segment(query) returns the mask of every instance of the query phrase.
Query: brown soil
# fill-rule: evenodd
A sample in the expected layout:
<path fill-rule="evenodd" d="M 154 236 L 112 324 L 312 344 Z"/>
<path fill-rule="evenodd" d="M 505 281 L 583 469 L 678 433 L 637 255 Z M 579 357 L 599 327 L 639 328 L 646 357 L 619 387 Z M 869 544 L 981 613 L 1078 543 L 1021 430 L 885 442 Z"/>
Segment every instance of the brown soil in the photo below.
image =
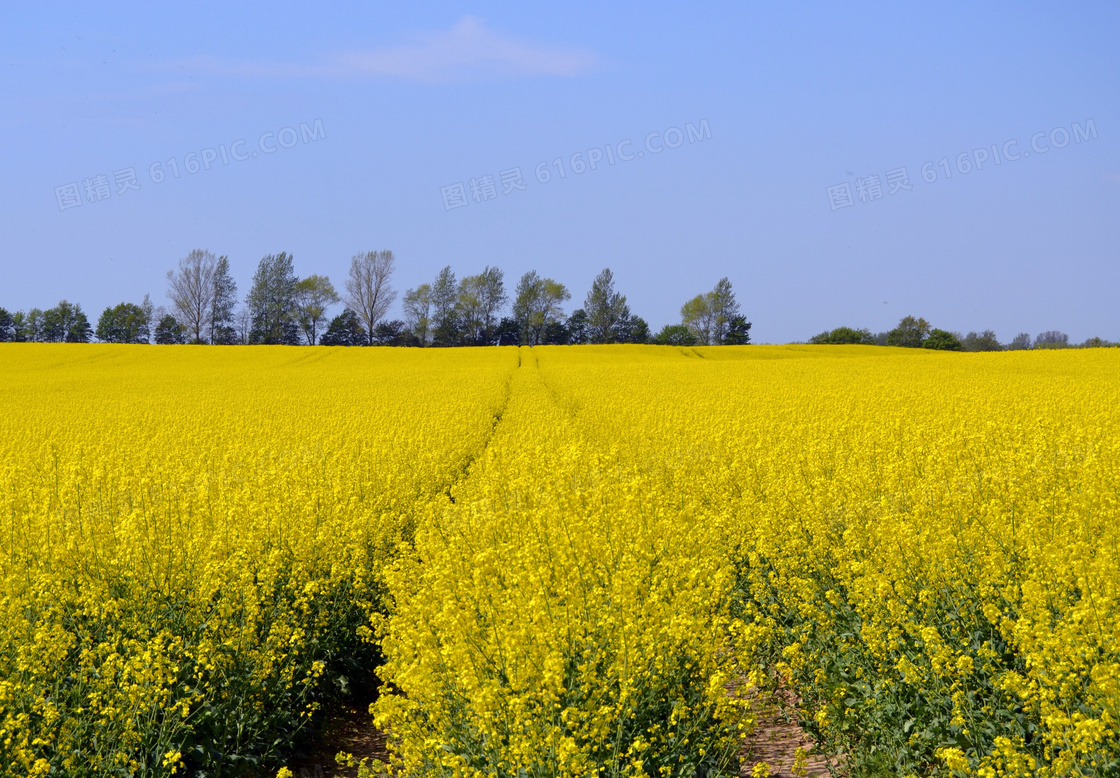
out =
<path fill-rule="evenodd" d="M 324 721 L 314 745 L 306 753 L 297 755 L 288 766 L 295 778 L 355 778 L 358 772 L 357 767 L 342 767 L 335 762 L 335 755 L 342 751 L 353 755 L 356 763 L 364 758 L 387 760 L 386 736 L 374 727 L 368 709 L 368 704 L 364 706 L 347 704 L 339 707 L 331 712 Z"/>
<path fill-rule="evenodd" d="M 292 760 L 289 766 L 296 778 L 356 778 L 358 769 L 337 766 L 334 756 L 341 751 L 349 752 L 358 760 L 365 758 L 387 760 L 386 736 L 373 726 L 367 706 L 347 705 L 334 710 L 325 720 L 319 737 L 312 748 Z M 740 753 L 742 761 L 741 775 L 750 776 L 756 764 L 766 762 L 773 778 L 792 778 L 797 747 L 803 747 L 808 755 L 805 776 L 830 777 L 829 761 L 814 752 L 814 743 L 795 721 L 789 720 L 782 712 L 777 699 L 751 693 L 752 703 L 758 712 L 757 726 L 754 732 L 745 739 Z"/>
<path fill-rule="evenodd" d="M 764 763 L 769 767 L 769 774 L 775 778 L 791 778 L 796 775 L 791 769 L 795 764 L 797 748 L 802 747 L 806 754 L 803 776 L 832 776 L 837 769 L 837 761 L 826 759 L 815 751 L 815 743 L 795 720 L 791 719 L 782 711 L 791 709 L 792 696 L 785 692 L 780 698 L 751 693 L 751 699 L 757 713 L 756 730 L 744 740 L 741 756 L 742 764 L 741 774 L 749 777 L 757 764 Z"/>

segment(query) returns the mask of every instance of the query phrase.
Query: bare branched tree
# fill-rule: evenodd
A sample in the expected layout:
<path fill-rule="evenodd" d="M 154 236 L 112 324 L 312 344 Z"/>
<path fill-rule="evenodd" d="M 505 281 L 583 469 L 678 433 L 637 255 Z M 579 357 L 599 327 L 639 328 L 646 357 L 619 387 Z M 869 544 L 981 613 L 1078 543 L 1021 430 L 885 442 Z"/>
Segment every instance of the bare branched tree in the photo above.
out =
<path fill-rule="evenodd" d="M 396 292 L 392 288 L 390 283 L 395 260 L 391 250 L 364 252 L 352 257 L 349 275 L 345 283 L 344 303 L 357 314 L 362 323 L 368 344 L 372 346 L 376 324 L 384 318 L 396 296 Z"/>
<path fill-rule="evenodd" d="M 252 311 L 246 304 L 239 309 L 235 315 L 235 328 L 237 341 L 239 344 L 246 345 L 250 342 L 250 334 L 252 330 L 252 322 L 253 320 Z"/>
<path fill-rule="evenodd" d="M 178 270 L 169 270 L 167 274 L 168 284 L 168 297 L 171 301 L 176 318 L 184 325 L 193 343 L 202 342 L 203 330 L 208 327 L 214 296 L 214 285 L 213 280 L 217 259 L 213 253 L 206 250 L 197 249 L 191 251 L 187 256 L 179 260 Z"/>

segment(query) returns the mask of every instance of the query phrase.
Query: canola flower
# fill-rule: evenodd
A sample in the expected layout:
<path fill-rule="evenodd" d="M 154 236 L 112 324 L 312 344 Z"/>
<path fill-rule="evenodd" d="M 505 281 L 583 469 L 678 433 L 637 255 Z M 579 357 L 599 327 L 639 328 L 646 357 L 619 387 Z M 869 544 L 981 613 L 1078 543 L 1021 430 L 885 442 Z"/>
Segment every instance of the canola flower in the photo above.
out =
<path fill-rule="evenodd" d="M 956 354 L 869 347 L 559 347 L 439 350 L 142 347 L 0 344 L 0 771 L 0 775 L 175 775 L 206 767 L 214 775 L 275 774 L 275 745 L 301 731 L 344 674 L 377 665 L 386 684 L 374 715 L 389 732 L 394 771 L 404 775 L 685 776 L 737 773 L 736 743 L 754 725 L 749 686 L 793 688 L 802 719 L 826 752 L 841 753 L 851 775 L 1106 776 L 1120 771 L 1120 510 L 1120 352 L 1105 350 Z"/>
<path fill-rule="evenodd" d="M 675 488 L 660 499 L 716 505 L 738 527 L 737 562 L 744 599 L 739 615 L 766 636 L 756 644 L 754 662 L 779 671 L 801 696 L 802 714 L 826 749 L 845 754 L 852 774 L 1110 775 L 1120 768 L 1120 654 L 1117 650 L 1120 574 L 1120 354 L 1113 350 L 1032 353 L 938 354 L 865 347 L 684 350 L 695 358 L 671 359 L 667 350 L 638 349 L 626 367 L 585 351 L 580 359 L 542 359 L 542 375 L 601 443 L 625 441 L 627 459 L 671 474 Z"/>
<path fill-rule="evenodd" d="M 395 767 L 407 774 L 474 776 L 521 774 L 536 776 L 736 774 L 735 747 L 752 720 L 745 697 L 728 693 L 726 683 L 744 672 L 736 660 L 749 628 L 729 612 L 737 576 L 726 551 L 730 529 L 718 513 L 662 500 L 668 482 L 586 433 L 578 417 L 562 406 L 544 379 L 542 365 L 559 352 L 526 348 L 495 436 L 466 479 L 442 502 L 434 501 L 417 534 L 415 548 L 404 553 L 387 576 L 395 608 L 382 627 L 387 663 L 381 675 L 404 694 L 382 696 L 375 708 L 378 722 L 392 733 L 398 757 Z"/>
<path fill-rule="evenodd" d="M 452 484 L 490 432 L 517 357 L 510 352 L 407 354 L 339 349 L 212 349 L 4 344 L 0 357 L 0 775 L 173 775 L 206 769 L 210 775 L 258 774 L 302 728 L 342 677 L 377 661 L 368 621 L 383 610 L 383 567 L 398 543 L 411 534 L 417 507 Z"/>

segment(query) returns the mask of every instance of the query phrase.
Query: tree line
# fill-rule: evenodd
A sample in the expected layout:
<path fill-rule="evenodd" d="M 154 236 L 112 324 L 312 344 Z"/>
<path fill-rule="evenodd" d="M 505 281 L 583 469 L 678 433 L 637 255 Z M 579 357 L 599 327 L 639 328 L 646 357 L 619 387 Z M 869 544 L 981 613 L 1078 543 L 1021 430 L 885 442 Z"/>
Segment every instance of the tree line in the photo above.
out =
<path fill-rule="evenodd" d="M 1090 338 L 1080 344 L 1070 344 L 1068 334 L 1055 330 L 1045 331 L 1032 338 L 1029 333 L 1020 333 L 1006 344 L 1000 342 L 995 332 L 989 329 L 982 332 L 969 331 L 966 335 L 932 327 L 923 317 L 905 316 L 893 330 L 873 334 L 867 328 L 859 329 L 844 326 L 823 332 L 809 339 L 809 344 L 859 344 L 974 352 L 1055 348 L 1076 348 L 1111 347 L 1120 345 L 1097 337 Z"/>
<path fill-rule="evenodd" d="M 564 284 L 530 270 L 521 277 L 511 295 L 506 292 L 503 270 L 487 266 L 481 273 L 458 278 L 448 265 L 430 282 L 405 291 L 401 298 L 403 319 L 386 318 L 398 294 L 391 284 L 396 261 L 391 250 L 369 251 L 353 255 L 341 293 L 325 275 L 296 276 L 292 255 L 284 252 L 260 259 L 248 293 L 240 303 L 227 256 L 196 248 L 167 272 L 167 307 L 154 307 L 147 294 L 141 303 L 123 302 L 105 309 L 93 328 L 80 306 L 63 300 L 53 309 L 9 312 L 0 307 L 0 342 L 84 342 L 235 345 L 244 344 L 447 347 L 459 346 L 648 343 L 683 346 L 749 344 L 751 324 L 742 314 L 729 280 L 723 277 L 713 289 L 683 303 L 680 321 L 653 334 L 646 320 L 632 312 L 609 267 L 596 276 L 581 308 L 565 313 L 571 294 Z M 341 303 L 344 310 L 331 318 L 327 310 Z"/>

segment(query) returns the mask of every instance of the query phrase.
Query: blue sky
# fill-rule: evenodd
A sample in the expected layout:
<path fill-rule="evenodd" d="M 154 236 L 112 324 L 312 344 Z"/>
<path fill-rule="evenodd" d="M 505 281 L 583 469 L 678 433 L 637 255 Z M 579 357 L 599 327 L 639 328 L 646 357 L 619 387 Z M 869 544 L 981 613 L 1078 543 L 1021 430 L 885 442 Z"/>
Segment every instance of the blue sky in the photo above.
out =
<path fill-rule="evenodd" d="M 165 271 L 195 247 L 228 255 L 243 293 L 262 255 L 291 251 L 298 274 L 325 273 L 340 287 L 354 252 L 389 248 L 397 255 L 396 289 L 415 287 L 449 263 L 461 277 L 493 264 L 505 270 L 508 287 L 530 268 L 566 283 L 579 305 L 598 270 L 609 265 L 634 310 L 656 328 L 677 321 L 680 303 L 729 276 L 758 342 L 794 342 L 840 324 L 884 331 L 910 312 L 949 330 L 994 329 L 1005 342 L 1020 331 L 1063 330 L 1076 342 L 1095 335 L 1120 340 L 1115 291 L 1120 287 L 1120 5 L 1097 4 L 658 4 L 472 4 L 268 3 L 113 4 L 113 8 L 7 2 L 0 11 L 0 167 L 5 185 L 0 192 L 0 305 L 12 310 L 76 300 L 92 315 L 123 300 L 165 302 Z M 499 173 L 519 168 L 525 187 L 504 193 Z M 603 155 L 593 170 L 575 171 L 593 148 Z M 469 204 L 455 206 L 459 183 Z"/>

